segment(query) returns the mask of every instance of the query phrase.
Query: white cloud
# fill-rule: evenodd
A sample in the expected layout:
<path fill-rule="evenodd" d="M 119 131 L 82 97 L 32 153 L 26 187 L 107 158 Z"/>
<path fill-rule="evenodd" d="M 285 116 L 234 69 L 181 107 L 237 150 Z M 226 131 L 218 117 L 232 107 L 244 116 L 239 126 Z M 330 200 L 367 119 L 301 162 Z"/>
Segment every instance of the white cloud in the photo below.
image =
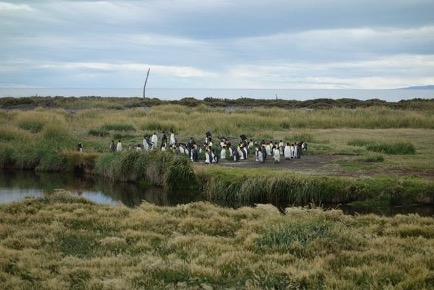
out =
<path fill-rule="evenodd" d="M 37 67 L 43 70 L 47 69 L 54 70 L 59 70 L 63 71 L 68 70 L 93 71 L 109 72 L 110 71 L 118 73 L 141 73 L 146 72 L 149 67 L 155 73 L 162 75 L 186 78 L 191 77 L 213 77 L 217 75 L 215 73 L 188 66 L 168 66 L 145 64 L 131 64 L 133 63 L 125 64 L 103 63 L 87 63 L 67 62 L 65 63 L 58 63 L 42 64 Z"/>
<path fill-rule="evenodd" d="M 398 55 L 393 56 L 354 62 L 340 62 L 318 63 L 299 62 L 287 63 L 281 63 L 265 65 L 242 65 L 231 68 L 229 75 L 241 83 L 246 86 L 257 88 L 350 88 L 369 89 L 378 88 L 387 89 L 401 87 L 434 83 L 434 55 Z"/>
<path fill-rule="evenodd" d="M 0 13 L 4 11 L 32 11 L 32 9 L 29 5 L 23 4 L 16 4 L 5 2 L 0 2 Z"/>

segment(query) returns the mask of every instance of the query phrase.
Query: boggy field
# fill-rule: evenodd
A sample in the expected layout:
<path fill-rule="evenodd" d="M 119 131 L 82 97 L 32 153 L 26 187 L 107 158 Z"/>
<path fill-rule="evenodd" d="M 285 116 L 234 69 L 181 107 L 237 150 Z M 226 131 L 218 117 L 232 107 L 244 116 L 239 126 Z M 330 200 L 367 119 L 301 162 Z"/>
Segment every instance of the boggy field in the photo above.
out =
<path fill-rule="evenodd" d="M 351 203 L 360 206 L 434 204 L 434 100 L 416 100 L 390 104 L 376 101 L 363 103 L 350 101 L 330 102 L 326 100 L 305 104 L 308 108 L 284 103 L 254 105 L 246 99 L 241 105 L 223 106 L 224 101 L 208 100 L 203 102 L 190 99 L 180 102 L 158 103 L 154 100 L 87 98 L 36 98 L 7 99 L 0 101 L 0 164 L 3 169 L 76 172 L 99 175 L 117 182 L 134 182 L 144 185 L 157 185 L 169 190 L 180 188 L 195 190 L 213 201 L 285 204 L 283 213 L 267 205 L 229 209 L 202 202 L 165 208 L 147 204 L 134 209 L 98 205 L 64 192 L 0 206 L 0 285 L 6 289 L 53 289 L 66 288 L 89 289 L 158 289 L 163 288 L 216 289 L 223 288 L 246 289 L 330 288 L 351 289 L 432 289 L 434 285 L 434 218 L 415 215 L 398 215 L 394 217 L 366 216 L 346 216 L 339 210 L 325 211 L 317 207 L 323 203 Z M 307 141 L 308 149 L 299 159 L 257 164 L 252 155 L 248 160 L 205 165 L 203 161 L 193 162 L 186 157 L 162 151 L 144 152 L 127 150 L 155 132 L 160 136 L 164 132 L 174 131 L 178 142 L 186 142 L 192 136 L 200 146 L 208 130 L 214 137 L 225 136 L 236 142 L 242 133 L 256 141 Z M 124 150 L 118 153 L 108 152 L 111 140 L 122 140 Z M 76 152 L 78 141 L 84 144 L 83 152 Z"/>
<path fill-rule="evenodd" d="M 344 203 L 364 201 L 393 205 L 428 204 L 433 203 L 434 181 L 434 101 L 417 99 L 395 103 L 350 100 L 297 102 L 248 100 L 242 99 L 231 103 L 230 107 L 223 105 L 227 102 L 209 99 L 202 101 L 189 99 L 173 102 L 144 101 L 136 98 L 61 98 L 34 97 L 19 99 L 3 99 L 0 103 L 3 109 L 0 113 L 0 166 L 4 168 L 27 169 L 45 171 L 82 171 L 107 177 L 116 181 L 131 181 L 173 188 L 198 188 L 211 199 L 235 201 L 242 199 L 254 202 L 276 200 L 302 205 L 321 202 Z M 139 153 L 132 149 L 155 132 L 161 142 L 161 133 L 173 131 L 178 142 L 186 143 L 192 136 L 199 147 L 203 146 L 206 131 L 211 131 L 214 147 L 218 147 L 220 137 L 230 138 L 234 146 L 242 133 L 254 142 L 307 142 L 308 148 L 300 159 L 284 160 L 275 165 L 269 157 L 265 164 L 256 163 L 252 149 L 249 159 L 238 162 L 227 161 L 206 167 L 203 154 L 198 162 L 191 162 L 168 152 Z M 121 140 L 124 150 L 115 154 L 108 151 L 111 140 Z M 80 141 L 84 146 L 84 152 L 77 152 L 75 148 Z M 246 185 L 246 180 L 260 187 L 253 189 Z"/>

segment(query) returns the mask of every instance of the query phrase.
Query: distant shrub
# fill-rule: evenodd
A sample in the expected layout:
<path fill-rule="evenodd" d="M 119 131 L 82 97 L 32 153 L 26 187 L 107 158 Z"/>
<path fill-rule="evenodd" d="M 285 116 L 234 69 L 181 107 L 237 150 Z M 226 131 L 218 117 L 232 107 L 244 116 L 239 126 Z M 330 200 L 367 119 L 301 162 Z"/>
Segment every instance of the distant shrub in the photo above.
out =
<path fill-rule="evenodd" d="M 41 131 L 42 130 L 44 126 L 44 122 L 40 120 L 30 119 L 26 119 L 21 121 L 20 121 L 18 125 L 21 129 L 27 130 L 33 133 L 37 133 Z"/>
<path fill-rule="evenodd" d="M 97 137 L 105 137 L 110 136 L 110 134 L 107 130 L 99 129 L 90 129 L 88 132 L 89 135 Z"/>
<path fill-rule="evenodd" d="M 136 131 L 134 127 L 130 124 L 106 124 L 101 127 L 102 130 L 111 131 Z"/>
<path fill-rule="evenodd" d="M 382 153 L 394 155 L 409 155 L 417 153 L 414 147 L 411 143 L 395 143 L 391 144 L 381 143 L 377 143 L 375 144 L 369 144 L 366 146 L 367 150 Z"/>

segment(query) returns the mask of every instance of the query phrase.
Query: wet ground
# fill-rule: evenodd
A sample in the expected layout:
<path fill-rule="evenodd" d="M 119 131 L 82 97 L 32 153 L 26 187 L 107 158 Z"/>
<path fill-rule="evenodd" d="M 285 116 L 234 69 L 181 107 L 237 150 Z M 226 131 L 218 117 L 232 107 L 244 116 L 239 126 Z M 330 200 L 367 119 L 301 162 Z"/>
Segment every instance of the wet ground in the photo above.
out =
<path fill-rule="evenodd" d="M 292 159 L 286 160 L 282 158 L 280 163 L 275 163 L 272 157 L 268 157 L 264 163 L 257 162 L 252 158 L 235 162 L 228 160 L 222 160 L 216 165 L 221 166 L 244 168 L 272 168 L 315 175 L 345 176 L 360 177 L 359 178 L 379 175 L 386 176 L 400 176 L 404 177 L 411 176 L 417 176 L 430 180 L 434 180 L 434 170 L 413 170 L 386 167 L 383 163 L 356 162 L 354 161 L 360 156 L 348 154 L 325 154 L 323 155 L 307 155 L 303 156 L 299 159 Z"/>

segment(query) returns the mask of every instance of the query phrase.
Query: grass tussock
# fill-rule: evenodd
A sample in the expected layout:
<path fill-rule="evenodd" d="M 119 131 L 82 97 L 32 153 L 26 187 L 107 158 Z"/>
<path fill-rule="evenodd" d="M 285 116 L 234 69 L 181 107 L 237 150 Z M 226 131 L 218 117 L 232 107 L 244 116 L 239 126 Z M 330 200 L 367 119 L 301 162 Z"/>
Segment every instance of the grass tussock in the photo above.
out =
<path fill-rule="evenodd" d="M 161 186 L 167 189 L 172 189 L 193 188 L 197 186 L 196 177 L 192 167 L 191 162 L 186 156 L 176 155 L 169 152 L 155 151 L 142 152 L 134 151 L 127 151 L 120 153 L 101 154 L 95 161 L 95 173 L 102 176 L 115 180 L 122 181 L 135 181 L 144 180 L 148 183 Z"/>
<path fill-rule="evenodd" d="M 183 288 L 283 289 L 298 288 L 312 289 L 325 288 L 365 288 L 428 289 L 432 287 L 433 277 L 434 220 L 413 215 L 389 218 L 371 215 L 365 216 L 345 216 L 338 210 L 326 211 L 318 209 L 287 208 L 284 215 L 266 207 L 231 209 L 220 208 L 206 203 L 196 203 L 174 207 L 162 207 L 146 204 L 134 209 L 97 205 L 64 192 L 57 192 L 50 196 L 0 206 L 0 283 L 5 289 L 114 288 L 122 289 Z"/>
<path fill-rule="evenodd" d="M 90 129 L 88 132 L 89 135 L 97 137 L 106 137 L 110 136 L 110 132 L 108 130 L 100 129 Z"/>
<path fill-rule="evenodd" d="M 357 159 L 362 162 L 375 163 L 380 162 L 384 162 L 384 157 L 381 155 L 369 155 L 362 158 Z"/>
<path fill-rule="evenodd" d="M 114 124 L 106 124 L 101 127 L 101 130 L 110 131 L 126 131 L 124 132 L 132 131 L 136 131 L 136 130 L 133 125 L 129 124 L 125 124 L 119 123 L 121 124 L 116 124 L 112 123 Z"/>

